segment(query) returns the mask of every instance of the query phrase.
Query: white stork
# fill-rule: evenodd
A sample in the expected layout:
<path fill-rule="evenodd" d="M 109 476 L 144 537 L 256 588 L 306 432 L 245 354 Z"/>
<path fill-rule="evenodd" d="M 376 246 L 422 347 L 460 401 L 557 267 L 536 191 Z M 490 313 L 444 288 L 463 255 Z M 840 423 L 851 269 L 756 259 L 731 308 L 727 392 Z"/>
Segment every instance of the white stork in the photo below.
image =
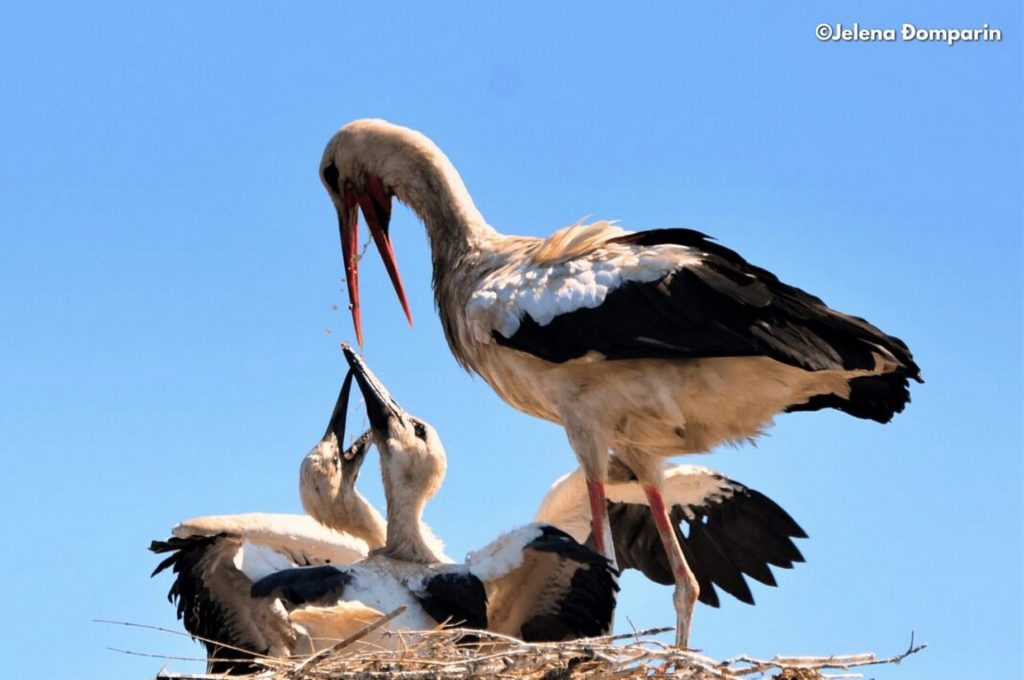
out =
<path fill-rule="evenodd" d="M 279 570 L 306 565 L 351 564 L 367 558 L 366 543 L 348 534 L 336 532 L 303 515 L 251 513 L 247 514 L 199 517 L 176 525 L 169 540 L 151 542 L 150 551 L 171 554 L 154 569 L 153 576 L 170 567 L 176 576 L 168 595 L 189 634 L 203 642 L 207 650 L 207 673 L 245 674 L 257 671 L 256 659 L 261 656 L 281 657 L 312 652 L 314 648 L 307 627 L 320 621 L 316 619 L 303 620 L 302 615 L 291 617 L 272 601 L 252 597 L 252 584 Z M 372 621 L 372 612 L 351 604 L 347 609 L 325 612 L 320 618 L 329 618 L 338 630 L 354 630 Z"/>
<path fill-rule="evenodd" d="M 484 548 L 471 554 L 464 564 L 454 565 L 424 537 L 423 508 L 440 486 L 446 467 L 446 456 L 436 431 L 427 423 L 405 412 L 350 347 L 342 346 L 364 398 L 373 436 L 380 455 L 387 507 L 387 537 L 385 547 L 372 553 L 366 560 L 352 565 L 297 568 L 278 571 L 253 584 L 252 596 L 277 601 L 293 616 L 308 609 L 330 612 L 334 607 L 354 600 L 375 611 L 386 612 L 404 604 L 406 611 L 393 621 L 397 629 L 425 629 L 448 623 L 513 635 L 528 641 L 554 641 L 601 634 L 610 629 L 617 587 L 615 572 L 608 560 L 553 526 L 534 524 L 506 533 Z M 339 637 L 326 625 L 311 632 L 316 644 Z"/>
<path fill-rule="evenodd" d="M 308 515 L 258 513 L 198 517 L 176 525 L 169 540 L 151 542 L 152 552 L 171 554 L 154 569 L 153 576 L 170 567 L 176 576 L 168 595 L 189 633 L 203 641 L 208 651 L 208 673 L 246 674 L 257 669 L 252 660 L 259 656 L 286 656 L 314 651 L 310 631 L 328 625 L 337 633 L 356 630 L 372 620 L 375 612 L 355 602 L 331 610 L 300 612 L 291 616 L 271 600 L 251 596 L 253 583 L 279 570 L 306 565 L 351 564 L 365 559 L 371 550 L 385 546 L 385 520 L 354 486 L 370 443 L 368 434 L 358 438 L 344 453 L 338 449 L 344 438 L 345 406 L 348 398 L 346 381 L 323 438 L 303 460 L 300 476 L 300 496 Z"/>
<path fill-rule="evenodd" d="M 379 120 L 358 120 L 343 127 L 328 143 L 320 165 L 320 177 L 337 211 L 345 269 L 357 339 L 362 342 L 358 288 L 358 210 L 362 211 L 407 316 L 411 317 L 388 231 L 393 196 L 409 206 L 424 222 L 431 247 L 435 298 L 448 344 L 460 365 L 481 375 L 505 401 L 520 410 L 562 425 L 586 475 L 597 546 L 604 555 L 614 557 L 605 505 L 608 453 L 612 449 L 639 476 L 671 561 L 676 584 L 677 644 L 686 646 L 698 585 L 675 538 L 660 490 L 662 456 L 706 452 L 721 443 L 740 443 L 758 436 L 779 412 L 835 408 L 860 418 L 886 423 L 909 402 L 909 379 L 921 380 L 907 345 L 859 318 L 833 310 L 819 299 L 785 283 L 700 233 L 685 228 L 630 232 L 606 222 L 566 227 L 546 239 L 501 235 L 484 220 L 451 162 L 432 141 L 418 132 Z"/>
<path fill-rule="evenodd" d="M 153 573 L 172 568 L 177 577 L 169 593 L 187 630 L 207 644 L 209 672 L 246 673 L 256 669 L 259 656 L 286 656 L 313 653 L 345 637 L 402 604 L 408 609 L 387 626 L 392 630 L 425 629 L 452 622 L 536 641 L 552 641 L 602 634 L 610 628 L 617 588 L 614 570 L 605 558 L 553 526 L 535 524 L 507 533 L 455 566 L 444 553 L 442 544 L 422 521 L 422 509 L 440 486 L 446 467 L 445 452 L 433 427 L 403 411 L 359 358 L 346 347 L 353 374 L 365 395 L 372 429 L 341 454 L 336 443 L 344 440 L 344 422 L 350 379 L 346 379 L 325 437 L 303 461 L 299 487 L 308 516 L 257 514 L 203 517 L 175 526 L 172 539 L 152 542 L 153 552 L 170 554 Z M 381 453 L 388 519 L 387 523 L 353 487 L 372 437 Z M 376 631 L 356 645 L 395 643 Z"/>
<path fill-rule="evenodd" d="M 716 608 L 720 603 L 714 585 L 747 604 L 754 604 L 754 598 L 744 576 L 749 576 L 766 585 L 776 586 L 770 566 L 789 569 L 804 558 L 791 539 L 806 538 L 806 533 L 785 510 L 765 495 L 706 467 L 691 465 L 673 465 L 664 470 L 661 488 L 677 540 L 699 586 L 699 601 Z M 650 511 L 647 497 L 635 475 L 613 454 L 609 466 L 609 481 L 606 487 L 609 519 L 617 563 L 621 569 L 635 568 L 651 580 L 663 584 L 674 584 L 672 568 Z M 580 541 L 589 544 L 593 541 L 591 517 L 586 501 L 586 483 L 581 468 L 556 480 L 543 500 L 533 521 L 552 524 Z"/>

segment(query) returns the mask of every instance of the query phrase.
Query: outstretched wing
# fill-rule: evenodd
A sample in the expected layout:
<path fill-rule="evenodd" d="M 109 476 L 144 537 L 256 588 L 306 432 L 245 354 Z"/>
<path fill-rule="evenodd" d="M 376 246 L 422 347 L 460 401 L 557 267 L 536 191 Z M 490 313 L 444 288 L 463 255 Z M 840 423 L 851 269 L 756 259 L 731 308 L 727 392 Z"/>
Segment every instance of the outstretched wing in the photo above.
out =
<path fill-rule="evenodd" d="M 294 637 L 290 624 L 273 611 L 271 603 L 255 601 L 251 594 L 252 583 L 277 571 L 303 565 L 352 563 L 366 556 L 367 548 L 363 541 L 326 528 L 304 515 L 252 513 L 236 515 L 207 516 L 191 519 L 176 526 L 168 541 L 153 541 L 149 549 L 158 554 L 169 553 L 152 574 L 171 569 L 176 576 L 167 598 L 177 605 L 177 614 L 190 634 L 203 640 L 207 648 L 210 672 L 247 673 L 259 668 L 243 660 L 290 647 Z"/>
<path fill-rule="evenodd" d="M 251 581 L 232 564 L 242 542 L 236 537 L 220 534 L 211 536 L 199 535 L 184 538 L 172 537 L 165 541 L 153 541 L 149 549 L 156 554 L 170 553 L 153 572 L 154 576 L 169 568 L 175 576 L 167 599 L 176 605 L 178 617 L 192 636 L 201 639 L 207 650 L 209 672 L 245 675 L 263 668 L 246 660 L 269 652 L 270 643 L 262 630 L 255 624 L 251 615 L 249 592 Z"/>
<path fill-rule="evenodd" d="M 685 557 L 700 586 L 700 601 L 711 606 L 718 606 L 717 586 L 745 603 L 754 604 L 754 599 L 744 575 L 774 587 L 776 582 L 769 565 L 788 569 L 804 559 L 792 539 L 806 537 L 805 533 L 786 511 L 765 495 L 707 469 L 696 466 L 678 466 L 667 471 L 663 494 L 670 509 L 670 516 Z M 648 506 L 638 498 L 609 501 L 609 516 L 619 567 L 638 569 L 654 582 L 673 584 L 672 572 Z M 613 497 L 615 486 L 611 484 L 609 496 Z"/>
<path fill-rule="evenodd" d="M 768 585 L 776 585 L 768 565 L 788 568 L 804 560 L 791 539 L 807 536 L 788 513 L 767 497 L 706 467 L 691 465 L 675 465 L 664 470 L 662 492 L 685 557 L 700 584 L 700 600 L 711 606 L 719 605 L 715 585 L 745 602 L 753 603 L 753 597 L 744 576 L 750 576 Z M 605 486 L 618 567 L 638 569 L 652 580 L 665 584 L 673 584 L 672 572 L 643 491 L 632 472 L 613 455 L 610 469 L 611 481 Z M 592 547 L 591 521 L 583 473 L 577 469 L 553 483 L 535 517 L 535 521 L 552 523 Z"/>
<path fill-rule="evenodd" d="M 352 564 L 366 557 L 369 551 L 365 541 L 348 534 L 330 529 L 305 514 L 253 513 L 216 515 L 193 518 L 174 526 L 173 535 L 180 538 L 224 533 L 239 537 L 244 543 L 246 548 L 240 561 L 242 570 L 254 581 L 277 569 L 294 566 L 330 564 Z"/>

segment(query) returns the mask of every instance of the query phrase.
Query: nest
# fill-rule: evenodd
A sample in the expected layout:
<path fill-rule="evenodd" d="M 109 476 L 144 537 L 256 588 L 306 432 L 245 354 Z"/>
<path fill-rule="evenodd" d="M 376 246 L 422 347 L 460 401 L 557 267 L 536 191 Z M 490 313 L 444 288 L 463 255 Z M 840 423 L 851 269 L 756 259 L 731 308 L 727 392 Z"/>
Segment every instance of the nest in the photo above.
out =
<path fill-rule="evenodd" d="M 734 680 L 772 678 L 784 680 L 814 680 L 832 677 L 860 677 L 848 669 L 880 664 L 895 664 L 926 647 L 912 642 L 904 653 L 881 659 L 872 653 L 815 657 L 775 657 L 764 660 L 743 656 L 721 661 L 656 640 L 653 636 L 673 629 L 665 628 L 557 643 L 530 643 L 490 632 L 452 628 L 429 631 L 380 632 L 393 648 L 385 649 L 361 640 L 402 612 L 400 608 L 329 648 L 311 656 L 287 658 L 257 657 L 256 662 L 265 669 L 243 677 L 249 680 L 429 680 L 500 678 L 538 680 L 568 680 L 572 678 L 679 678 L 689 680 Z M 162 671 L 155 680 L 211 680 L 224 675 L 186 674 Z"/>

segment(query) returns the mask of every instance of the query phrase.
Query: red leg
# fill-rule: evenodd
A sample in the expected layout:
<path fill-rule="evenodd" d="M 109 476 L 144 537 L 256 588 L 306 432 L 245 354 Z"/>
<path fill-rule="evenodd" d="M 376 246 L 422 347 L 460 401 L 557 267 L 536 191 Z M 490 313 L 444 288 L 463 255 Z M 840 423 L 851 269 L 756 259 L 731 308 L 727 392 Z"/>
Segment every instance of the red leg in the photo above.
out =
<path fill-rule="evenodd" d="M 658 531 L 671 566 L 675 582 L 675 588 L 673 599 L 677 615 L 677 631 L 676 644 L 680 647 L 687 647 L 693 611 L 699 594 L 699 586 L 691 570 L 687 565 L 670 519 L 659 488 L 645 485 L 644 490 Z"/>
<path fill-rule="evenodd" d="M 612 539 L 610 524 L 608 520 L 606 498 L 604 484 L 587 479 L 587 486 L 592 516 L 592 530 L 594 537 L 597 551 L 609 559 L 613 567 L 617 569 L 614 546 Z"/>

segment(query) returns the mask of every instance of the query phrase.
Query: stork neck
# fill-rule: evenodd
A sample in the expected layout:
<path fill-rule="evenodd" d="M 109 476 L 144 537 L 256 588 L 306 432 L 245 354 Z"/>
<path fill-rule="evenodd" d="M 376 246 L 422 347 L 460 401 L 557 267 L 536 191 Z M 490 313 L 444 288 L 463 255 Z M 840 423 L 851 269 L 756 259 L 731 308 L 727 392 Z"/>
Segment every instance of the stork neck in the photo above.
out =
<path fill-rule="evenodd" d="M 350 531 L 367 542 L 370 549 L 376 549 L 384 545 L 386 541 L 386 527 L 385 520 L 373 505 L 357 491 L 353 491 L 352 495 L 346 499 L 346 510 L 351 526 Z"/>
<path fill-rule="evenodd" d="M 313 507 L 306 507 L 310 515 L 320 523 L 337 531 L 348 533 L 365 541 L 371 550 L 378 549 L 384 546 L 386 541 L 386 530 L 384 518 L 363 495 L 354 489 L 348 494 L 344 494 L 338 502 L 323 505 L 317 504 Z"/>
<path fill-rule="evenodd" d="M 417 154 L 413 164 L 415 179 L 406 197 L 399 197 L 413 208 L 426 225 L 432 248 L 443 243 L 452 248 L 472 248 L 481 240 L 494 235 L 495 231 L 483 218 L 470 196 L 466 185 L 450 160 L 436 147 L 426 153 Z"/>
<path fill-rule="evenodd" d="M 382 553 L 391 558 L 414 562 L 433 563 L 444 561 L 443 556 L 437 553 L 428 543 L 426 535 L 429 531 L 422 522 L 422 515 L 426 500 L 421 497 L 416 498 L 404 493 L 387 493 L 387 540 Z"/>
<path fill-rule="evenodd" d="M 489 225 L 475 205 L 461 177 L 449 159 L 438 148 L 431 146 L 413 145 L 405 149 L 404 159 L 391 158 L 397 165 L 394 169 L 397 175 L 391 183 L 400 199 L 418 215 L 425 225 L 432 252 L 435 276 L 439 267 L 450 267 L 466 254 L 480 249 L 489 240 L 497 236 L 497 232 Z"/>

